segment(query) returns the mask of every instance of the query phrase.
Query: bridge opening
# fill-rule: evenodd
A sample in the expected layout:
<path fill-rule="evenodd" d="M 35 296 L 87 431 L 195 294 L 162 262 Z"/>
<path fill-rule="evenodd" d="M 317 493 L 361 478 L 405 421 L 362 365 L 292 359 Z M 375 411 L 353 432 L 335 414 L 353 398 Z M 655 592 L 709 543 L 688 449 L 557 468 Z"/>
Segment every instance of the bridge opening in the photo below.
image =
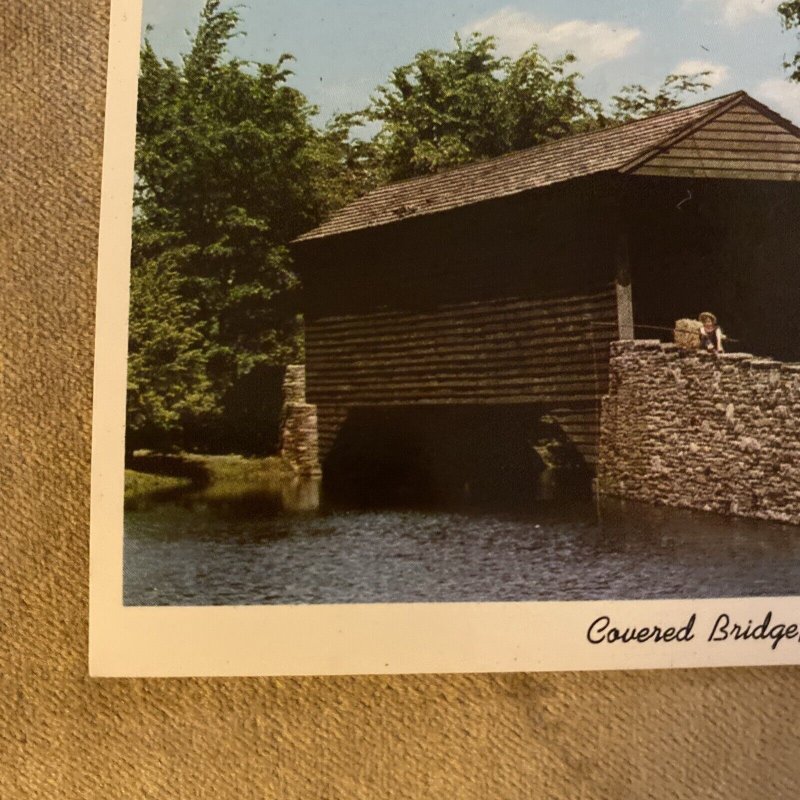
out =
<path fill-rule="evenodd" d="M 323 465 L 325 499 L 331 502 L 365 506 L 507 507 L 512 508 L 543 500 L 589 497 L 592 473 L 564 430 L 538 406 L 525 404 L 491 405 L 433 405 L 361 407 L 351 409 Z"/>

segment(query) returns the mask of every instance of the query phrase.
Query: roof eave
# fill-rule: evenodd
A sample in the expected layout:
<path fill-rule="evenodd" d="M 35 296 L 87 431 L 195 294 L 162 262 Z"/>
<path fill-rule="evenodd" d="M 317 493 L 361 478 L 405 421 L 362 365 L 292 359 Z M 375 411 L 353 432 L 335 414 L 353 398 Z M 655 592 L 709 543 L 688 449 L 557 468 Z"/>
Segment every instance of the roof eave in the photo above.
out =
<path fill-rule="evenodd" d="M 525 187 L 494 197 L 486 198 L 476 201 L 451 206 L 430 212 L 424 212 L 388 220 L 362 225 L 358 227 L 339 231 L 316 233 L 324 228 L 321 226 L 290 241 L 289 245 L 304 244 L 315 241 L 329 240 L 352 234 L 389 227 L 407 221 L 438 217 L 445 214 L 489 203 L 501 201 L 505 199 L 564 185 L 578 181 L 596 178 L 603 175 L 609 176 L 619 174 L 619 170 L 612 168 L 599 170 L 541 186 Z"/>

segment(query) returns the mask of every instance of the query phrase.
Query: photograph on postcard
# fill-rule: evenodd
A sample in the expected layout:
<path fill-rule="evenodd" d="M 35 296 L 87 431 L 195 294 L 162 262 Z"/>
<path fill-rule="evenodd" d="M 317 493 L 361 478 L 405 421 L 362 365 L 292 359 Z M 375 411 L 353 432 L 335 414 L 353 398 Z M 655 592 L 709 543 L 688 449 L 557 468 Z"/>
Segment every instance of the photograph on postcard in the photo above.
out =
<path fill-rule="evenodd" d="M 664 34 L 661 51 L 645 54 L 641 40 L 656 34 L 664 12 L 633 12 L 617 28 L 599 20 L 556 22 L 588 8 L 504 8 L 470 19 L 475 4 L 454 2 L 425 27 L 402 5 L 384 4 L 377 15 L 359 4 L 258 4 L 245 8 L 212 0 L 167 5 L 145 0 L 138 98 L 126 427 L 125 604 L 136 605 L 631 599 L 797 594 L 800 589 L 800 433 L 799 226 L 800 132 L 791 119 L 799 85 L 760 77 L 780 74 L 785 46 L 778 9 L 719 27 L 713 47 L 738 61 L 677 60 L 705 47 L 682 41 L 687 18 L 715 16 L 724 3 L 688 3 Z M 752 24 L 770 33 L 773 46 L 748 55 Z"/>
<path fill-rule="evenodd" d="M 122 603 L 125 608 L 625 601 L 800 596 L 800 61 L 800 3 L 695 0 L 646 6 L 632 2 L 409 3 L 233 2 L 145 0 L 141 3 L 126 351 Z"/>

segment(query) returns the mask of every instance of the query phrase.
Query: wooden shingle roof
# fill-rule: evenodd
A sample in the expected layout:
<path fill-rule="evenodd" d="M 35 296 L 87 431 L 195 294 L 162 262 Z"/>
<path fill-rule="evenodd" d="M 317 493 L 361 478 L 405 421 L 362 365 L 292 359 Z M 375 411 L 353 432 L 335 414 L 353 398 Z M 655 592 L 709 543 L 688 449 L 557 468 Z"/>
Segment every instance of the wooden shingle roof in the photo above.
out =
<path fill-rule="evenodd" d="M 669 148 L 738 106 L 765 113 L 792 138 L 800 132 L 792 125 L 741 91 L 688 107 L 600 130 L 576 135 L 498 157 L 387 185 L 376 189 L 336 212 L 323 224 L 299 237 L 296 241 L 301 242 L 388 224 L 410 218 L 428 215 L 604 172 L 638 170 L 649 157 L 657 157 Z"/>

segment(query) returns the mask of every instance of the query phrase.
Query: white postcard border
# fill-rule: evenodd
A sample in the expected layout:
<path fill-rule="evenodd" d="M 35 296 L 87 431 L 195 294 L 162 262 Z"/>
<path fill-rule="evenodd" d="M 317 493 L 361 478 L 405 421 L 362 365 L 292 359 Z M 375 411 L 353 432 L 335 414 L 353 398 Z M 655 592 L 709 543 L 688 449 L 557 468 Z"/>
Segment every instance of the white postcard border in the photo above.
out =
<path fill-rule="evenodd" d="M 89 671 L 92 676 L 227 676 L 644 669 L 800 663 L 799 639 L 782 639 L 774 648 L 772 639 L 707 640 L 720 614 L 742 625 L 758 626 L 769 612 L 771 624 L 800 625 L 800 597 L 569 602 L 469 603 L 213 607 L 125 607 L 122 603 L 124 452 L 128 304 L 137 84 L 142 0 L 112 0 L 100 230 L 93 422 L 90 581 Z M 610 627 L 685 627 L 695 615 L 689 641 L 591 643 L 587 635 L 592 622 L 607 615 Z"/>

